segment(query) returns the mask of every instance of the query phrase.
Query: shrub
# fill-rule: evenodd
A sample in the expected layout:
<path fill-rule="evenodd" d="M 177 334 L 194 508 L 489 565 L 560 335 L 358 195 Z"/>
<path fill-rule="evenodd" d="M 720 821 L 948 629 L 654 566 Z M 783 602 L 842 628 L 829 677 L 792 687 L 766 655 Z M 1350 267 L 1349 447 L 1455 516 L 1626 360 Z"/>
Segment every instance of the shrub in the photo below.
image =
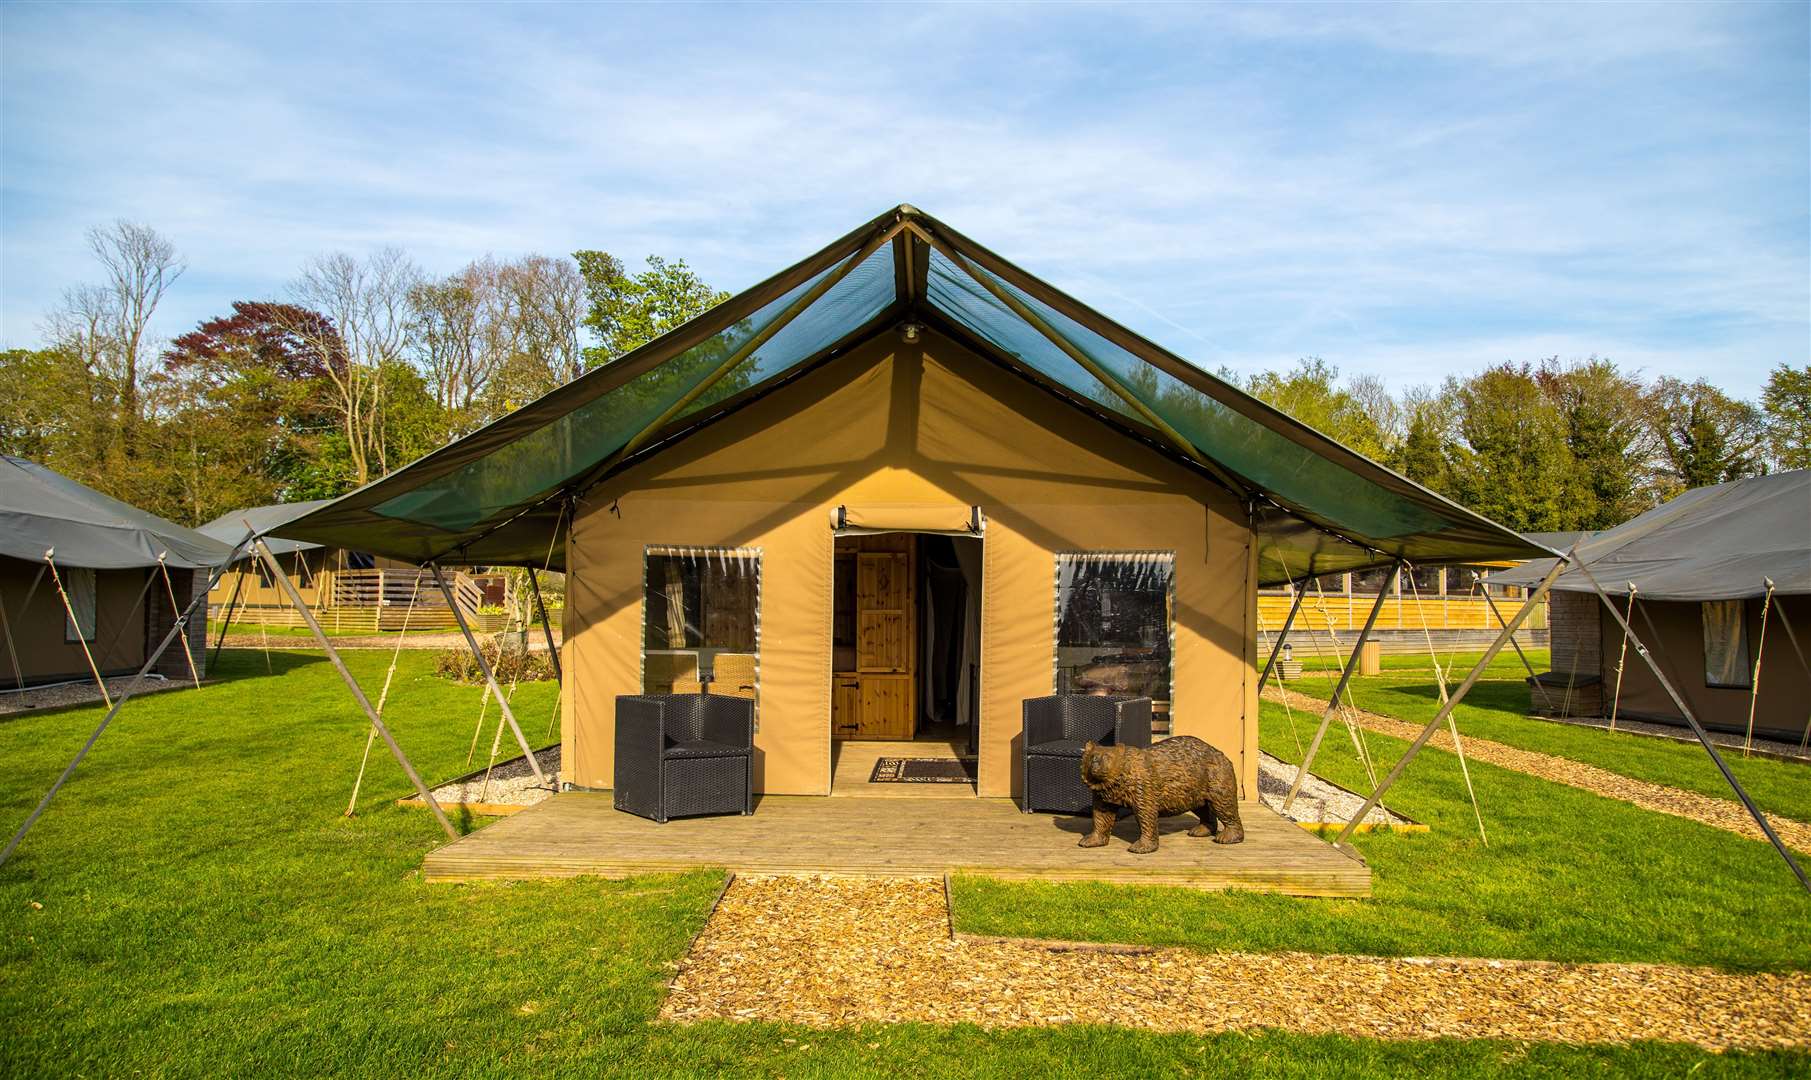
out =
<path fill-rule="evenodd" d="M 544 681 L 554 678 L 553 667 L 548 653 L 527 650 L 517 635 L 496 635 L 482 640 L 479 646 L 499 683 Z M 482 684 L 484 680 L 482 671 L 468 648 L 461 646 L 440 651 L 436 661 L 436 674 L 464 684 Z"/>

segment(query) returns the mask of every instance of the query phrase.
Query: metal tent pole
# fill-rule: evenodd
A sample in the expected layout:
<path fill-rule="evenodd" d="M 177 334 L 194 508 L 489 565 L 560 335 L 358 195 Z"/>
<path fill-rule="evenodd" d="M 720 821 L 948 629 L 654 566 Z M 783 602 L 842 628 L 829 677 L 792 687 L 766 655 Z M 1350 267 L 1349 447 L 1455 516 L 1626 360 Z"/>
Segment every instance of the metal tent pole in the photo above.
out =
<path fill-rule="evenodd" d="M 530 566 L 528 573 L 533 599 L 536 606 L 548 645 L 551 663 L 556 676 L 556 683 L 563 685 L 563 668 L 558 648 L 551 633 L 550 620 L 538 584 L 537 572 Z"/>
<path fill-rule="evenodd" d="M 517 723 L 509 703 L 495 680 L 494 674 L 452 593 L 437 561 L 430 561 L 430 565 L 437 584 L 485 678 L 489 692 L 498 700 L 504 718 L 514 734 L 538 782 L 544 786 L 547 782 L 536 755 Z"/>
<path fill-rule="evenodd" d="M 1744 756 L 1748 756 L 1752 748 L 1755 715 L 1758 702 L 1758 697 L 1766 637 L 1767 622 L 1775 587 L 1771 580 L 1766 580 L 1766 590 L 1761 618 L 1760 634 L 1751 677 L 1751 693 L 1744 744 Z"/>
<path fill-rule="evenodd" d="M 182 633 L 196 603 L 206 598 L 207 589 L 192 600 L 189 606 L 175 621 L 158 646 L 145 661 L 135 678 L 126 687 L 120 698 L 112 703 L 107 713 L 69 764 L 0 853 L 0 865 L 4 864 L 58 792 L 140 684 L 147 673 L 155 666 L 176 636 Z M 210 577 L 210 587 L 231 561 L 254 536 L 249 529 L 247 534 L 232 550 L 228 558 Z"/>
<path fill-rule="evenodd" d="M 1624 633 L 1619 648 L 1619 657 L 1616 673 L 1616 679 L 1611 712 L 1609 718 L 1609 731 L 1615 732 L 1619 712 L 1620 696 L 1626 664 L 1628 636 Z M 1633 581 L 1628 581 L 1629 595 L 1628 617 L 1632 618 L 1637 597 L 1637 587 Z"/>
<path fill-rule="evenodd" d="M 1589 569 L 1581 562 L 1577 567 L 1629 636 L 1638 654 L 1649 668 L 1753 819 L 1807 892 L 1811 892 L 1811 880 L 1781 841 L 1771 826 L 1728 767 L 1694 714 L 1646 647 L 1634 633 Z M 1652 634 L 1660 640 L 1645 607 L 1642 612 Z"/>
<path fill-rule="evenodd" d="M 1553 709 L 1551 698 L 1521 646 L 1512 636 L 1510 642 L 1528 672 L 1531 686 L 1540 693 L 1548 709 Z M 1489 609 L 1500 625 L 1507 625 L 1488 590 L 1488 585 L 1479 582 L 1480 593 L 1484 598 Z M 1551 652 L 1551 619 L 1549 619 L 1550 647 Z"/>
<path fill-rule="evenodd" d="M 1377 596 L 1350 654 L 1305 756 L 1299 767 L 1283 806 L 1284 811 L 1289 810 L 1296 798 L 1314 759 L 1317 754 L 1333 716 L 1340 707 L 1345 688 L 1358 665 L 1362 649 L 1376 621 L 1388 595 L 1388 589 L 1380 586 Z M 1392 566 L 1392 571 L 1399 571 L 1403 561 L 1399 559 Z"/>
<path fill-rule="evenodd" d="M 1522 623 L 1547 594 L 1551 584 L 1567 563 L 1563 559 L 1558 561 L 1502 630 L 1462 683 L 1411 743 L 1407 750 L 1352 817 L 1334 842 L 1335 846 L 1345 842 L 1393 784 L 1399 779 L 1409 764 L 1461 702 Z"/>
<path fill-rule="evenodd" d="M 290 579 L 261 540 L 253 540 L 259 560 L 277 581 L 324 651 L 373 727 L 384 740 L 402 769 L 450 839 L 458 839 L 458 833 L 373 706 Z"/>
<path fill-rule="evenodd" d="M 211 668 L 216 666 L 239 599 L 246 575 L 243 570 L 237 573 L 233 592 L 229 600 L 221 632 L 209 662 Z"/>
<path fill-rule="evenodd" d="M 1301 607 L 1306 593 L 1305 583 L 1297 583 L 1296 594 L 1284 623 L 1274 644 L 1264 671 L 1260 675 L 1257 686 L 1258 693 L 1261 695 L 1271 673 L 1275 668 L 1278 656 Z"/>

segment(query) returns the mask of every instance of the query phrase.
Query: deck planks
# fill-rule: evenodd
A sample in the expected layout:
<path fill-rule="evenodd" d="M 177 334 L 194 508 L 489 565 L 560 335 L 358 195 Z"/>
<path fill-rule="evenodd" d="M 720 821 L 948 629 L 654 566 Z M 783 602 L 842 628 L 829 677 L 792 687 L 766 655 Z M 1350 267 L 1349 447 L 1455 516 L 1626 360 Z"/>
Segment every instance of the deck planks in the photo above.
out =
<path fill-rule="evenodd" d="M 1311 896 L 1369 897 L 1371 872 L 1361 859 L 1340 852 L 1257 803 L 1241 804 L 1247 839 L 1237 846 L 1184 836 L 1192 817 L 1165 818 L 1159 852 L 1137 857 L 1125 851 L 1136 825 L 1123 819 L 1107 848 L 1083 849 L 1074 846 L 1088 826 L 1087 818 L 1021 813 L 1010 800 L 976 798 L 908 803 L 893 799 L 760 796 L 755 814 L 674 820 L 663 825 L 614 810 L 608 793 L 567 792 L 434 850 L 423 861 L 424 878 L 438 882 L 589 875 L 615 877 L 720 866 L 741 873 L 823 873 L 865 876 L 912 876 L 963 873 L 1014 880 L 1083 881 L 1261 891 Z"/>

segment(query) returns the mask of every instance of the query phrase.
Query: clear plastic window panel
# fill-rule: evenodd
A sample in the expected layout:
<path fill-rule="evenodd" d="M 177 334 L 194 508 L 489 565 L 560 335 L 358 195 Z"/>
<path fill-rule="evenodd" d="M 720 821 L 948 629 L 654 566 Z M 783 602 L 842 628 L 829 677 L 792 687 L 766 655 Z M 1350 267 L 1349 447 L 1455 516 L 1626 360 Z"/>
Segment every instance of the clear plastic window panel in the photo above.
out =
<path fill-rule="evenodd" d="M 646 549 L 644 569 L 643 686 L 644 693 L 697 693 L 708 683 L 710 692 L 756 698 L 758 686 L 760 591 L 760 552 L 756 549 L 653 547 Z"/>
<path fill-rule="evenodd" d="M 1154 712 L 1167 717 L 1171 709 L 1174 612 L 1174 555 L 1170 552 L 1094 552 L 1058 554 L 1056 562 L 1055 687 L 1056 693 L 1146 696 L 1154 700 Z"/>
<path fill-rule="evenodd" d="M 710 376 L 732 354 L 776 321 L 794 302 L 835 269 L 833 265 L 718 334 L 477 461 L 375 507 L 379 514 L 456 531 L 467 529 L 502 512 L 532 502 L 610 456 Z M 782 373 L 830 345 L 891 305 L 896 294 L 889 250 L 883 246 L 700 395 L 673 419 L 682 419 Z"/>
<path fill-rule="evenodd" d="M 1705 663 L 1705 682 L 1708 687 L 1750 688 L 1752 678 L 1745 622 L 1745 602 L 1741 600 L 1707 601 L 1701 604 Z"/>

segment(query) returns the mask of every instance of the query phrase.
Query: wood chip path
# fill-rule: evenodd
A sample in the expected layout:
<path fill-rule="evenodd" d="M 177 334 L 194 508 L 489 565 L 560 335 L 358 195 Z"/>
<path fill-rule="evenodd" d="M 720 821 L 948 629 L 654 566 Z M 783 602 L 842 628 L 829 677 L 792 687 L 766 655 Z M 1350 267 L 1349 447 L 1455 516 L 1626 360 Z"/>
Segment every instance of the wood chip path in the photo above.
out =
<path fill-rule="evenodd" d="M 1766 843 L 1764 834 L 1739 802 L 1627 777 L 1596 766 L 1553 755 L 1521 749 L 1498 742 L 1464 736 L 1466 757 L 1627 802 L 1644 809 L 1681 817 Z M 1424 726 L 1352 708 L 1353 719 L 1367 731 L 1412 741 Z M 1768 820 L 1784 844 L 1801 851 L 1811 851 L 1811 824 L 1769 813 Z M 1288 693 L 1290 706 L 1312 711 L 1311 721 L 1316 721 L 1328 702 L 1297 692 L 1266 688 L 1266 697 Z M 1443 728 L 1428 743 L 1444 751 L 1453 752 L 1451 734 Z"/>
<path fill-rule="evenodd" d="M 1091 1022 L 1162 1031 L 1206 1033 L 1267 1028 L 1383 1039 L 1481 1038 L 1596 1043 L 1654 1040 L 1691 1043 L 1710 1049 L 1811 1047 L 1811 973 L 1736 975 L 1672 966 L 1452 959 L 1399 959 L 1294 953 L 1258 954 L 953 938 L 942 880 L 802 877 L 737 877 L 683 961 L 660 1016 L 666 1021 L 759 1020 L 827 1028 L 891 1022 L 971 1023 L 990 1028 Z"/>

